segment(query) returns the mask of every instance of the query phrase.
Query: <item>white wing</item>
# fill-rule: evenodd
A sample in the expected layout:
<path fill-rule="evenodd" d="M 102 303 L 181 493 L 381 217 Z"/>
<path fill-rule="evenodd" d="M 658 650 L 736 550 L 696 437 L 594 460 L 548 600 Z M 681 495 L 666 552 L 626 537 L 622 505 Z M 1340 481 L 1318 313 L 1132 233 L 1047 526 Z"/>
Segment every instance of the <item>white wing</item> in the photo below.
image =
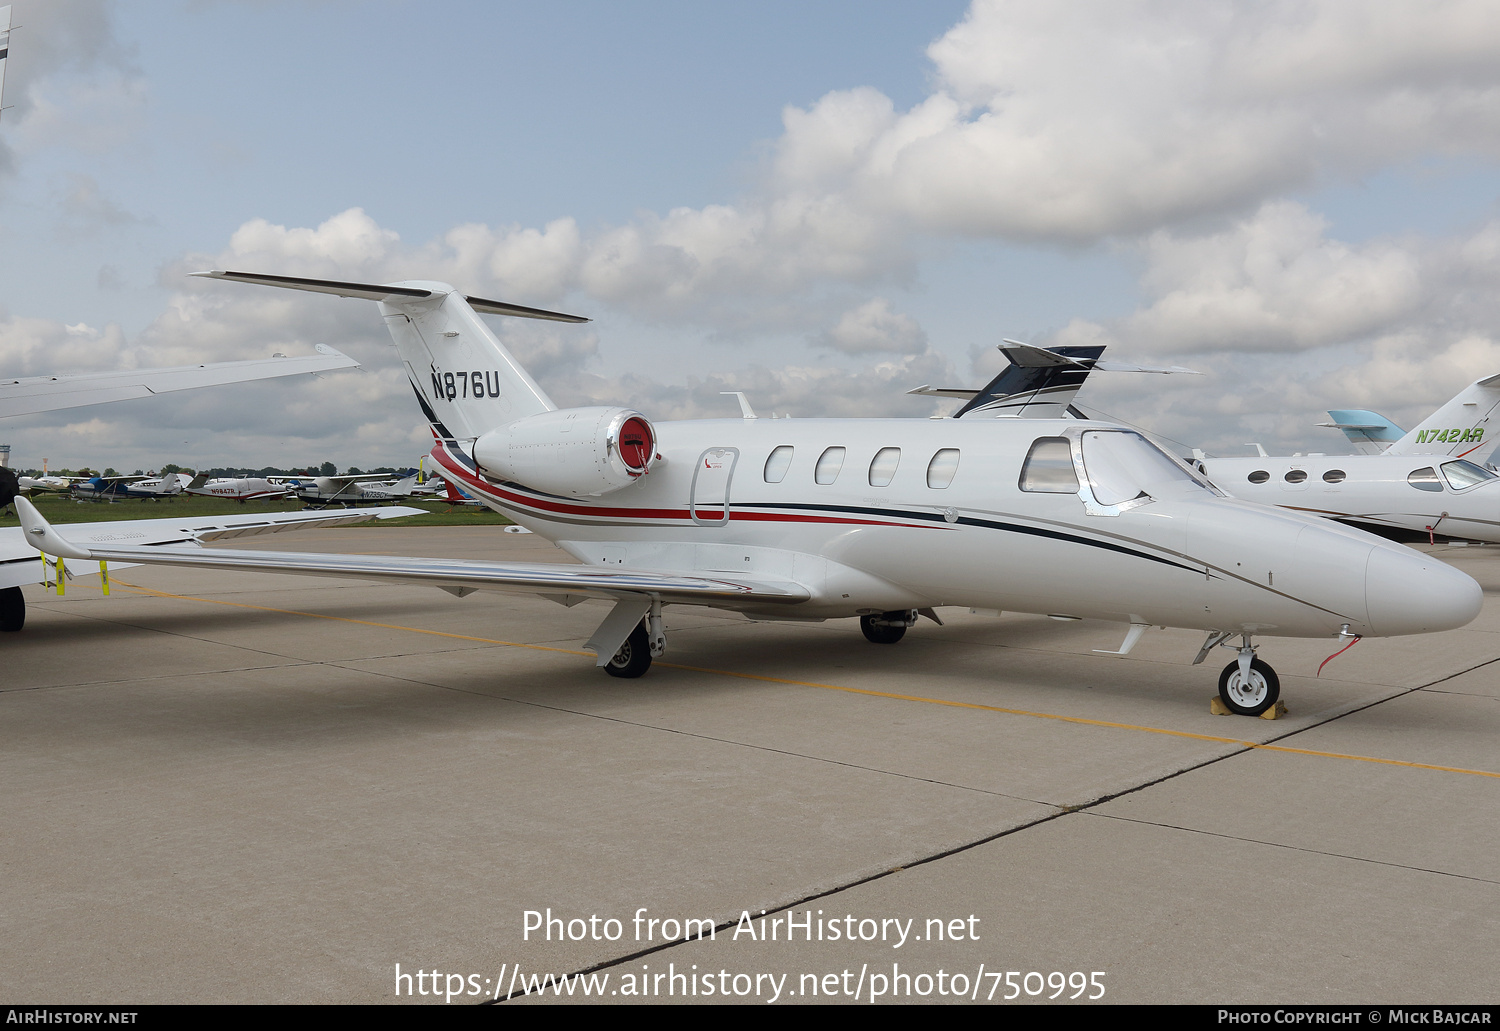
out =
<path fill-rule="evenodd" d="M 198 518 L 160 518 L 72 524 L 68 525 L 68 538 L 82 547 L 116 548 L 149 550 L 161 546 L 184 545 L 316 527 L 336 526 L 388 518 L 424 514 L 424 510 L 406 507 L 392 507 L 380 509 L 353 509 L 322 513 L 306 511 Z M 29 542 L 23 527 L 0 528 L 0 589 L 40 582 L 43 572 L 36 547 Z M 73 572 L 97 572 L 96 564 L 85 568 L 74 567 Z M 18 511 L 22 501 L 31 512 L 37 511 L 28 500 L 17 498 Z M 124 558 L 120 564 L 139 564 Z"/>
<path fill-rule="evenodd" d="M 358 367 L 359 363 L 331 347 L 318 344 L 319 355 L 295 358 L 285 357 L 179 367 L 63 376 L 0 380 L 0 418 L 17 416 L 150 396 L 160 393 L 209 386 Z"/>

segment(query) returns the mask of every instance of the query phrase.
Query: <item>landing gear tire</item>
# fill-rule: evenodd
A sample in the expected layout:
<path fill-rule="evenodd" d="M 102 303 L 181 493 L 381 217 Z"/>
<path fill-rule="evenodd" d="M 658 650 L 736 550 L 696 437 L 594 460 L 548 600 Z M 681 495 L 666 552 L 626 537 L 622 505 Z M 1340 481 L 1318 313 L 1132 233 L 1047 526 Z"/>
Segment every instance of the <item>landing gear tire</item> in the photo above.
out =
<path fill-rule="evenodd" d="M 25 601 L 20 587 L 0 588 L 0 631 L 19 631 L 23 628 L 25 619 Z"/>
<path fill-rule="evenodd" d="M 604 667 L 605 672 L 611 676 L 621 678 L 638 678 L 647 672 L 652 662 L 648 632 L 643 624 L 637 626 L 613 657 Z"/>
<path fill-rule="evenodd" d="M 1223 671 L 1219 679 L 1219 695 L 1226 707 L 1236 714 L 1251 716 L 1259 716 L 1274 706 L 1279 697 L 1279 679 L 1271 666 L 1255 658 L 1251 663 L 1248 680 L 1242 680 L 1239 661 L 1231 662 Z"/>
<path fill-rule="evenodd" d="M 864 636 L 872 643 L 881 644 L 893 644 L 899 642 L 906 632 L 907 628 L 903 625 L 878 625 L 873 621 L 875 617 L 867 615 L 860 617 L 860 627 Z"/>

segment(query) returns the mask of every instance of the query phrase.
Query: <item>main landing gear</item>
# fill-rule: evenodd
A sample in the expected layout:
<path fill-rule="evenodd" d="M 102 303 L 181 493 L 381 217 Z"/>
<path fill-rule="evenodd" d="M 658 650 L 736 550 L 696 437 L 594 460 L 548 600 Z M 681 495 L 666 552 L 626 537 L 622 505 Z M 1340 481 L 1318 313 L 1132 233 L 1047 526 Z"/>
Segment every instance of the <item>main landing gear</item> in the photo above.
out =
<path fill-rule="evenodd" d="M 893 644 L 900 641 L 908 629 L 917 622 L 918 610 L 899 610 L 876 614 L 860 616 L 860 628 L 867 641 L 878 644 Z"/>
<path fill-rule="evenodd" d="M 19 586 L 0 589 L 0 631 L 19 631 L 24 627 L 26 609 L 24 597 Z"/>
<path fill-rule="evenodd" d="M 1279 698 L 1280 689 L 1279 678 L 1271 666 L 1255 657 L 1255 648 L 1249 634 L 1242 634 L 1237 660 L 1228 664 L 1220 674 L 1218 689 L 1220 700 L 1232 713 L 1250 716 L 1259 716 L 1274 706 Z M 1210 651 L 1217 646 L 1230 646 L 1224 643 L 1233 635 L 1228 632 L 1211 632 L 1194 661 L 1194 665 L 1202 663 Z"/>
<path fill-rule="evenodd" d="M 647 672 L 654 658 L 664 654 L 666 644 L 662 614 L 662 605 L 659 599 L 653 599 L 649 612 L 637 625 L 604 668 L 610 676 L 629 679 L 638 678 Z"/>
<path fill-rule="evenodd" d="M 637 626 L 609 662 L 604 667 L 606 673 L 613 677 L 630 679 L 640 677 L 648 671 L 652 662 L 652 657 L 649 638 L 646 627 L 644 623 Z"/>

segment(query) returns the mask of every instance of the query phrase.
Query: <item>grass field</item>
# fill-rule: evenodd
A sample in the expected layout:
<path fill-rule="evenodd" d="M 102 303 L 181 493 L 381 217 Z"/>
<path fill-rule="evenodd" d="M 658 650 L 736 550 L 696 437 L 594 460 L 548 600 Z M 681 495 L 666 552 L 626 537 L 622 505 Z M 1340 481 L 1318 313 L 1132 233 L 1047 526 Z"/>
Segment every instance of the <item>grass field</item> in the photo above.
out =
<path fill-rule="evenodd" d="M 200 496 L 184 496 L 161 500 L 129 500 L 111 503 L 101 502 L 78 502 L 65 495 L 40 494 L 30 499 L 47 520 L 56 524 L 156 518 L 198 518 L 271 512 L 298 511 L 305 507 L 300 500 L 278 500 L 241 503 Z M 411 502 L 410 506 L 428 510 L 429 515 L 377 521 L 358 525 L 369 526 L 454 526 L 507 525 L 512 521 L 487 509 L 472 507 L 449 508 L 446 502 Z M 7 507 L 0 515 L 0 527 L 19 526 L 19 521 L 12 507 Z"/>

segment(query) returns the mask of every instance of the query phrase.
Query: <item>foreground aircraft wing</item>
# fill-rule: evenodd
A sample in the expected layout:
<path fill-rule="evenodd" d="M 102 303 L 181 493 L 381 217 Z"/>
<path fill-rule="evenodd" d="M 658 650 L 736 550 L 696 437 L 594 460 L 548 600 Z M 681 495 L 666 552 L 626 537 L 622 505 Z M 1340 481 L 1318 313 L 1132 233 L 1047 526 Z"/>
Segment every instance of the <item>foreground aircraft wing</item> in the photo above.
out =
<path fill-rule="evenodd" d="M 614 600 L 616 607 L 587 645 L 596 651 L 601 665 L 609 661 L 654 603 L 721 604 L 754 608 L 808 600 L 810 591 L 795 582 L 750 579 L 731 574 L 714 577 L 554 563 L 514 563 L 428 558 L 246 551 L 154 546 L 84 537 L 70 527 L 66 537 L 49 524 L 27 499 L 17 498 L 15 504 L 29 545 L 42 552 L 72 560 L 171 565 L 326 576 L 433 586 L 461 597 L 476 590 L 539 595 L 569 605 L 587 598 Z"/>
<path fill-rule="evenodd" d="M 121 371 L 92 374 L 0 380 L 0 418 L 18 416 L 150 396 L 161 393 L 201 387 L 358 367 L 359 363 L 331 347 L 319 344 L 318 355 L 294 358 L 285 357 L 168 368 Z"/>
<path fill-rule="evenodd" d="M 180 546 L 308 528 L 327 527 L 424 514 L 426 510 L 407 507 L 392 507 L 377 509 L 351 509 L 325 513 L 306 511 L 195 518 L 160 518 L 67 524 L 68 539 L 84 547 L 136 549 L 147 552 L 162 547 Z M 0 590 L 39 582 L 44 577 L 36 547 L 29 542 L 23 527 L 0 528 Z M 85 567 L 73 567 L 74 573 L 93 573 L 98 571 L 95 560 Z M 31 512 L 37 512 L 30 502 L 17 498 L 18 511 L 23 502 Z M 130 559 L 119 559 L 121 565 L 138 564 Z M 113 562 L 114 556 L 101 556 Z"/>

